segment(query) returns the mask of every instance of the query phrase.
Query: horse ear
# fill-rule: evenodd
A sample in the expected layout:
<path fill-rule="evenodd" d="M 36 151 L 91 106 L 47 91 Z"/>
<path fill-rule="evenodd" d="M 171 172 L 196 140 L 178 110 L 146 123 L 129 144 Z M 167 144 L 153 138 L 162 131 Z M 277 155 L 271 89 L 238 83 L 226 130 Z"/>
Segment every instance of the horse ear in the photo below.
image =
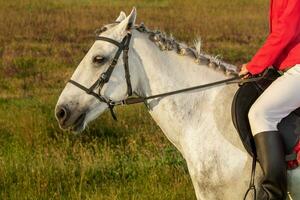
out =
<path fill-rule="evenodd" d="M 129 30 L 133 27 L 134 27 L 136 19 L 137 14 L 136 9 L 134 6 L 129 16 L 128 17 L 127 29 Z"/>
<path fill-rule="evenodd" d="M 119 17 L 114 21 L 119 22 L 121 22 L 126 18 L 126 14 L 122 11 L 121 10 Z"/>
<path fill-rule="evenodd" d="M 119 30 L 122 32 L 129 30 L 134 27 L 136 18 L 136 8 L 134 7 L 131 12 L 130 15 L 125 18 L 118 26 Z"/>

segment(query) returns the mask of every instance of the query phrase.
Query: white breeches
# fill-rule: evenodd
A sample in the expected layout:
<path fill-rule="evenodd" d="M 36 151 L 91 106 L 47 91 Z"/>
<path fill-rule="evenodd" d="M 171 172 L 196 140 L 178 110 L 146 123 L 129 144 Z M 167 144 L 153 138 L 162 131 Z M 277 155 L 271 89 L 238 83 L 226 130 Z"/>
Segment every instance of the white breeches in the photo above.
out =
<path fill-rule="evenodd" d="M 284 73 L 284 74 L 273 82 L 262 94 L 255 102 L 250 109 L 248 116 L 253 136 L 261 132 L 270 131 L 274 131 L 278 130 L 277 126 L 279 122 L 293 111 L 300 107 L 300 64 L 297 64 Z"/>

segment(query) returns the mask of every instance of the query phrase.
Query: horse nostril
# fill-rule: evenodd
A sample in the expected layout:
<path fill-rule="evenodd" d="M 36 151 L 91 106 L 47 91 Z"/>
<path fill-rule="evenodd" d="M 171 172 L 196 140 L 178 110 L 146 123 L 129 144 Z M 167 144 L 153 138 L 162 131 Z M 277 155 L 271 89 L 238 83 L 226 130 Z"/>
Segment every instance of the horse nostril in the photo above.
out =
<path fill-rule="evenodd" d="M 67 121 L 70 115 L 70 113 L 68 109 L 69 108 L 67 108 L 64 106 L 58 106 L 57 109 L 56 116 L 57 118 L 60 122 L 62 124 Z"/>
<path fill-rule="evenodd" d="M 66 111 L 63 109 L 62 109 L 57 113 L 58 115 L 57 114 L 58 118 L 62 119 L 62 117 L 63 119 L 66 114 Z"/>

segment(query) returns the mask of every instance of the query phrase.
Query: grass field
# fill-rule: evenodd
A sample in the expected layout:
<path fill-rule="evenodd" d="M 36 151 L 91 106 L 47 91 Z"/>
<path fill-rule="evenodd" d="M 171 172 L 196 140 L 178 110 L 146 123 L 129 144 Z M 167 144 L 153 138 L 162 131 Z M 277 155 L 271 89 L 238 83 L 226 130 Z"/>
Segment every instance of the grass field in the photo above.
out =
<path fill-rule="evenodd" d="M 138 23 L 142 21 L 150 28 L 157 28 L 173 34 L 179 40 L 190 43 L 198 36 L 202 37 L 204 51 L 215 55 L 220 54 L 227 61 L 234 64 L 240 64 L 250 59 L 266 37 L 268 30 L 267 18 L 268 0 L 184 0 L 141 0 L 137 1 L 107 0 L 16 0 L 12 1 L 0 0 L 0 199 L 126 199 L 159 199 L 168 200 L 195 199 L 193 188 L 184 160 L 174 147 L 169 143 L 160 130 L 151 119 L 143 106 L 134 106 L 117 109 L 119 120 L 116 124 L 107 113 L 96 120 L 82 135 L 78 136 L 60 130 L 54 116 L 54 107 L 58 97 L 66 82 L 94 40 L 94 30 L 102 25 L 113 21 L 122 9 L 129 13 L 133 5 L 137 7 Z"/>

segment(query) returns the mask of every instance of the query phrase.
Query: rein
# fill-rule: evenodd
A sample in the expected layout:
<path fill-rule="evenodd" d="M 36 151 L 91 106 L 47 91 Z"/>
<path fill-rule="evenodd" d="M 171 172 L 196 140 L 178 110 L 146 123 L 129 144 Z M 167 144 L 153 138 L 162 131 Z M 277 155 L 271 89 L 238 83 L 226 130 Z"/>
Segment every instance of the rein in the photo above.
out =
<path fill-rule="evenodd" d="M 210 83 L 186 88 L 178 90 L 158 94 L 145 97 L 131 97 L 121 101 L 113 102 L 111 102 L 115 104 L 113 105 L 129 105 L 133 104 L 144 103 L 148 100 L 152 99 L 165 97 L 187 92 L 190 91 L 201 89 L 208 89 L 212 87 L 215 87 L 220 86 L 226 84 L 226 85 L 233 84 L 243 84 L 249 82 L 254 82 L 262 79 L 263 77 L 264 76 L 255 77 L 247 79 L 242 79 L 242 77 L 239 76 L 235 77 Z"/>
<path fill-rule="evenodd" d="M 96 40 L 100 40 L 111 43 L 118 47 L 117 51 L 107 70 L 101 74 L 96 82 L 92 86 L 88 88 L 77 82 L 73 80 L 69 80 L 68 82 L 79 88 L 84 91 L 88 94 L 93 96 L 101 102 L 103 102 L 107 104 L 113 118 L 113 119 L 118 120 L 113 110 L 114 106 L 121 105 L 128 105 L 142 103 L 148 103 L 145 101 L 152 99 L 160 98 L 173 95 L 195 90 L 202 89 L 207 89 L 209 88 L 223 85 L 236 84 L 236 83 L 241 84 L 248 82 L 252 82 L 257 81 L 264 78 L 264 74 L 260 76 L 248 78 L 249 79 L 242 79 L 242 76 L 238 76 L 231 78 L 223 80 L 201 85 L 199 85 L 182 89 L 163 93 L 144 97 L 139 96 L 137 97 L 132 97 L 132 90 L 128 60 L 128 54 L 131 37 L 131 33 L 129 31 L 126 36 L 119 42 L 110 38 L 99 36 L 96 37 Z M 119 101 L 114 101 L 102 95 L 101 96 L 101 91 L 104 85 L 109 82 L 111 76 L 120 57 L 123 51 L 123 60 L 125 73 L 125 77 L 127 85 L 127 93 L 129 98 Z M 98 88 L 99 88 L 97 93 L 93 91 Z"/>

